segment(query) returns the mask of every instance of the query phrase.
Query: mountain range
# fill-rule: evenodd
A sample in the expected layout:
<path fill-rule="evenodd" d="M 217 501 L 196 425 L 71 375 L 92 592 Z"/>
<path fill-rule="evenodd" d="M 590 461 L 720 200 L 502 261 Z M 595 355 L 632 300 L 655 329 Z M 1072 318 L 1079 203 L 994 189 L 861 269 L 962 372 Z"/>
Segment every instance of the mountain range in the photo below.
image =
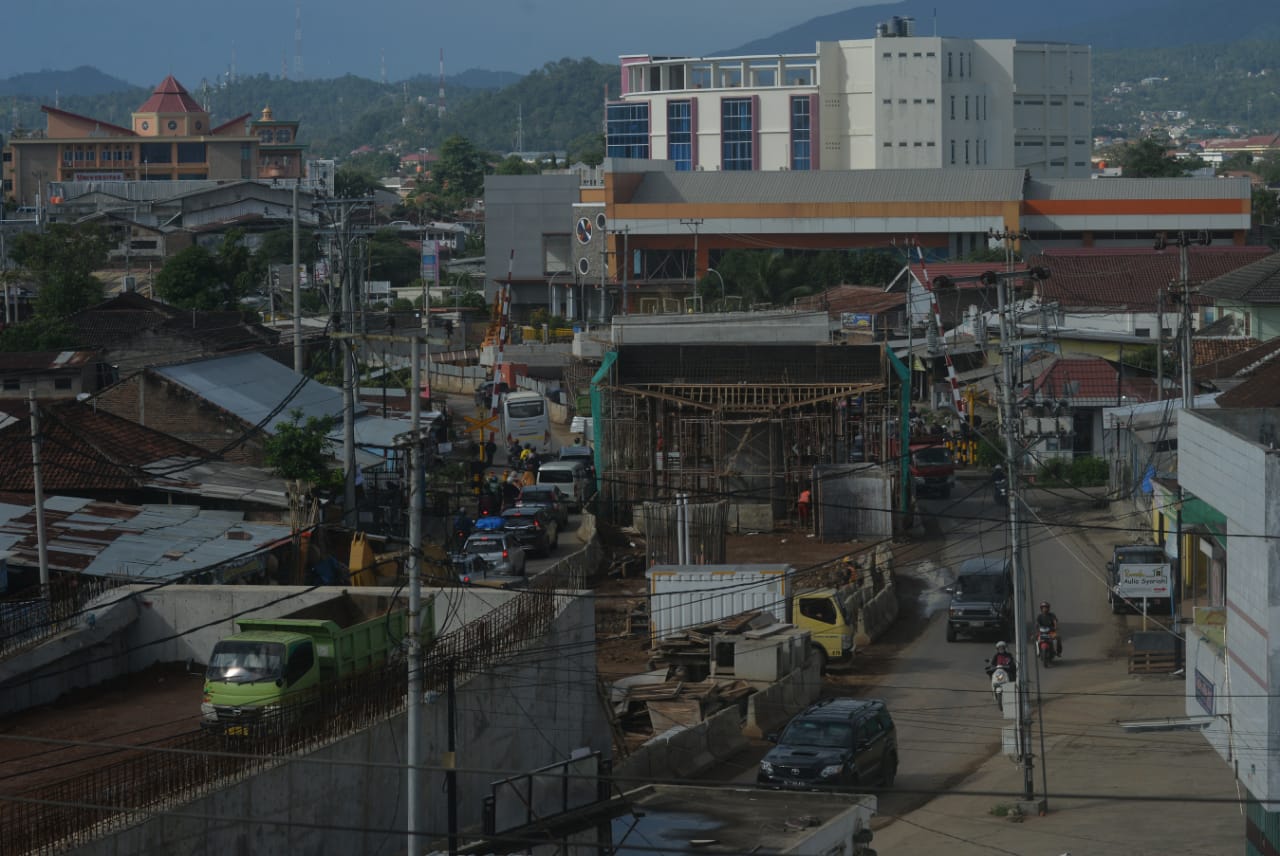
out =
<path fill-rule="evenodd" d="M 1097 51 L 1149 49 L 1250 39 L 1280 38 L 1280 19 L 1275 0 L 1222 0 L 1209 10 L 1201 0 L 1137 0 L 1133 6 L 1119 7 L 1115 0 L 1074 0 L 1068 22 L 1064 24 L 1061 6 L 1012 0 L 964 0 L 944 7 L 901 0 L 852 8 L 845 11 L 808 19 L 786 30 L 730 48 L 719 49 L 708 55 L 763 55 L 810 52 L 818 41 L 873 37 L 876 24 L 895 16 L 913 16 L 917 35 L 941 34 L 958 37 L 1063 41 L 1090 44 Z M 52 100 L 67 96 L 94 96 L 140 88 L 85 65 L 71 70 L 29 72 L 0 80 L 0 95 Z M 446 77 L 449 88 L 496 90 L 517 82 L 523 76 L 512 72 L 473 69 Z M 142 83 L 147 89 L 164 76 L 157 71 L 156 80 Z"/>

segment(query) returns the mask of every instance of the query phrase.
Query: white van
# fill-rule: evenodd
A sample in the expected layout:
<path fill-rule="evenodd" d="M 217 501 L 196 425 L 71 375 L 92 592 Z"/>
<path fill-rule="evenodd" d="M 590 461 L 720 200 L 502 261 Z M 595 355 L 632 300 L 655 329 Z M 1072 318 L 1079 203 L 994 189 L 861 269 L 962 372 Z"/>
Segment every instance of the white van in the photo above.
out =
<path fill-rule="evenodd" d="M 538 470 L 537 483 L 554 486 L 571 510 L 580 511 L 589 495 L 590 489 L 590 481 L 585 470 L 579 462 L 557 461 L 542 464 Z"/>

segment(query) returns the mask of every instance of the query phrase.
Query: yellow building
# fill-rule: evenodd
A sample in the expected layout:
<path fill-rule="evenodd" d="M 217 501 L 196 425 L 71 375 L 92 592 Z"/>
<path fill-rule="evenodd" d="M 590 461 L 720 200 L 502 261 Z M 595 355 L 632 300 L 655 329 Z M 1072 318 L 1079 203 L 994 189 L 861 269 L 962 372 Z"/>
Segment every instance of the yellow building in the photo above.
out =
<path fill-rule="evenodd" d="M 81 181 L 235 180 L 265 178 L 297 178 L 303 176 L 303 146 L 297 143 L 297 122 L 275 120 L 268 106 L 259 119 L 250 121 L 247 113 L 213 127 L 209 114 L 172 75 L 167 77 L 132 115 L 130 128 L 44 105 L 41 109 L 48 116 L 46 131 L 12 136 L 3 154 L 3 197 L 21 206 L 42 207 L 51 200 L 47 189 L 62 182 Z"/>

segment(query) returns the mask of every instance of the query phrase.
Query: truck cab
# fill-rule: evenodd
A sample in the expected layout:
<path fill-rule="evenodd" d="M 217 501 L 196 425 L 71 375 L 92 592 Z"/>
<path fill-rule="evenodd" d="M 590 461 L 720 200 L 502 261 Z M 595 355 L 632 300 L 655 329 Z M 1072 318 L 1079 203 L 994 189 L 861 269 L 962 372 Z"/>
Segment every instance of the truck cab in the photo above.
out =
<path fill-rule="evenodd" d="M 952 453 L 947 447 L 940 443 L 912 443 L 910 447 L 910 458 L 909 467 L 917 495 L 935 495 L 945 499 L 949 498 L 954 487 L 956 467 Z"/>
<path fill-rule="evenodd" d="M 853 589 L 824 588 L 799 592 L 795 595 L 790 623 L 803 630 L 809 631 L 814 653 L 819 659 L 823 669 L 831 662 L 845 663 L 852 659 L 855 652 L 855 612 L 849 602 Z"/>

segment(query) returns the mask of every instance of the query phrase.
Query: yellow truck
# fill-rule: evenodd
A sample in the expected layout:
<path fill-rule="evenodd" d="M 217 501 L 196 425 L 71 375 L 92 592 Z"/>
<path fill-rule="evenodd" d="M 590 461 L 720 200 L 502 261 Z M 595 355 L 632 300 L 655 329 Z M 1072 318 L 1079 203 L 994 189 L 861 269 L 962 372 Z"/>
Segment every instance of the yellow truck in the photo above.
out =
<path fill-rule="evenodd" d="M 776 564 L 725 564 L 721 565 L 655 565 L 646 571 L 649 587 L 649 621 L 652 639 L 656 641 L 684 629 L 725 619 L 745 612 L 769 611 L 779 620 L 810 632 L 813 652 L 824 669 L 828 663 L 846 662 L 853 658 L 856 614 L 852 604 L 853 587 L 802 588 L 797 581 L 797 571 L 793 566 Z"/>

